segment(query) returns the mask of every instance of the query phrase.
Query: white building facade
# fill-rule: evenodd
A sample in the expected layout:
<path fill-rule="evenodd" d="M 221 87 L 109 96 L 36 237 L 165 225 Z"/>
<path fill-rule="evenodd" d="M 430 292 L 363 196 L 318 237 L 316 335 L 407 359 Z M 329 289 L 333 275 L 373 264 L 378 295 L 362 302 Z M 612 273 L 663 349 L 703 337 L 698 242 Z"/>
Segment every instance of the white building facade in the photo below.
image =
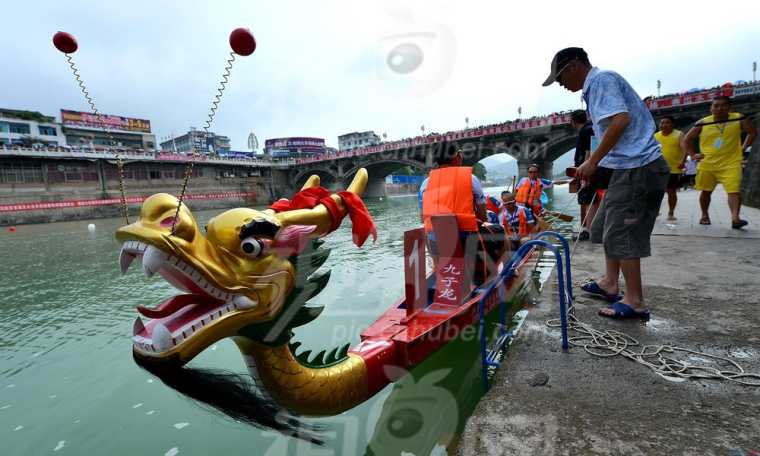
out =
<path fill-rule="evenodd" d="M 354 132 L 342 135 L 338 137 L 339 143 L 339 151 L 346 151 L 361 147 L 376 145 L 381 143 L 380 137 L 372 131 L 366 131 L 364 132 Z"/>
<path fill-rule="evenodd" d="M 66 146 L 67 144 L 61 125 L 57 123 L 55 117 L 44 115 L 38 112 L 7 109 L 0 108 L 0 145 L 10 146 L 14 145 L 31 146 L 37 145 L 42 146 Z"/>
<path fill-rule="evenodd" d="M 195 152 L 204 155 L 224 154 L 230 152 L 231 145 L 229 137 L 222 135 L 218 135 L 213 132 L 207 132 L 191 128 L 187 133 L 167 140 L 160 143 L 161 150 L 182 154 L 190 154 Z"/>

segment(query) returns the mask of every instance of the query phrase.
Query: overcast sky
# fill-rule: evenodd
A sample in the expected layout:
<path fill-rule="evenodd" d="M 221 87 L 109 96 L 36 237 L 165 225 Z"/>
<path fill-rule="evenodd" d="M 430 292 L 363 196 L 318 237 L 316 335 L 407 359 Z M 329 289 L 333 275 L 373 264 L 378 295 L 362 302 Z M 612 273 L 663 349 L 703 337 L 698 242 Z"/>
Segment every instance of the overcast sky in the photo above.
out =
<path fill-rule="evenodd" d="M 663 94 L 752 78 L 751 63 L 760 59 L 760 1 L 745 1 L 697 3 L 654 1 L 625 2 L 471 1 L 325 1 L 303 2 L 273 0 L 212 2 L 164 1 L 94 2 L 84 1 L 4 2 L 0 32 L 4 50 L 0 66 L 0 107 L 33 110 L 60 117 L 60 109 L 88 110 L 62 55 L 52 45 L 51 36 L 60 29 L 76 35 L 80 47 L 73 57 L 101 112 L 149 119 L 158 138 L 203 125 L 229 51 L 228 34 L 237 26 L 249 27 L 259 44 L 253 56 L 237 59 L 212 130 L 231 137 L 233 149 L 245 150 L 248 132 L 255 132 L 260 139 L 289 136 L 320 136 L 336 147 L 338 134 L 369 129 L 393 139 L 416 135 L 424 124 L 427 132 L 462 129 L 468 116 L 472 126 L 514 119 L 521 105 L 524 117 L 580 107 L 579 96 L 556 86 L 541 88 L 554 52 L 566 46 L 584 46 L 593 64 L 617 71 L 627 78 L 642 97 L 656 93 L 656 80 L 661 78 Z"/>

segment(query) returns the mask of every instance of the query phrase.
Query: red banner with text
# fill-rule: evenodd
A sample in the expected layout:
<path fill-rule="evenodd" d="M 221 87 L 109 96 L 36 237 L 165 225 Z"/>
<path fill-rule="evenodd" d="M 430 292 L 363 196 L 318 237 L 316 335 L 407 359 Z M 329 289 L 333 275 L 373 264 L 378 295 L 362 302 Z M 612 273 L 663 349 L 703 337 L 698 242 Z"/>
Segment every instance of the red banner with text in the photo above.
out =
<path fill-rule="evenodd" d="M 121 204 L 121 198 L 111 198 L 109 199 L 69 200 L 50 202 L 34 202 L 28 203 L 6 204 L 0 205 L 0 212 L 16 212 L 71 208 L 116 205 Z M 237 198 L 255 198 L 256 192 L 221 192 L 219 193 L 191 194 L 185 195 L 185 200 L 217 200 Z M 126 203 L 131 204 L 142 203 L 148 196 L 132 196 L 126 198 Z"/>

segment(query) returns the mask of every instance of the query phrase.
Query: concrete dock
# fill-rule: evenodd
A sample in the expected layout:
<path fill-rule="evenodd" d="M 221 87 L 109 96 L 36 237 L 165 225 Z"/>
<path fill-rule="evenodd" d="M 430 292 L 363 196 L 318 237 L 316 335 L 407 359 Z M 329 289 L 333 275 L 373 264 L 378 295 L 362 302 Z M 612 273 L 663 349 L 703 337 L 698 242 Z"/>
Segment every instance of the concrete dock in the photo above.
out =
<path fill-rule="evenodd" d="M 744 456 L 760 454 L 760 388 L 716 380 L 671 381 L 661 377 L 647 367 L 620 356 L 604 358 L 590 355 L 581 347 L 571 347 L 568 353 L 561 350 L 559 329 L 547 328 L 545 320 L 558 317 L 556 278 L 551 277 L 494 379 L 493 385 L 468 422 L 455 453 L 463 456 L 502 455 L 699 455 Z M 597 310 L 606 303 L 587 296 L 576 287 L 576 316 L 596 329 L 615 329 L 628 334 L 644 345 L 672 345 L 729 358 L 741 364 L 747 372 L 760 373 L 760 221 L 760 209 L 742 208 L 742 216 L 751 223 L 742 231 L 730 229 L 725 194 L 716 190 L 711 209 L 712 226 L 699 226 L 698 191 L 680 192 L 675 224 L 666 221 L 666 200 L 653 237 L 653 256 L 642 261 L 645 297 L 653 318 L 646 324 L 636 321 L 615 321 L 597 316 Z M 601 275 L 604 266 L 602 246 L 584 242 L 579 245 L 573 259 L 573 277 L 575 284 Z M 686 353 L 676 353 L 670 356 L 696 364 L 702 361 Z"/>

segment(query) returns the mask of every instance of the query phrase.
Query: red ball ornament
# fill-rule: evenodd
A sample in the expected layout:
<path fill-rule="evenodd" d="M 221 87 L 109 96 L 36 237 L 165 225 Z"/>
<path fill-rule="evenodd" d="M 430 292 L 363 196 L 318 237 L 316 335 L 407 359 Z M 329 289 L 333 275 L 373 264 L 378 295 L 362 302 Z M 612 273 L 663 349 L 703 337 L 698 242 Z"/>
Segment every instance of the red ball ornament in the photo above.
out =
<path fill-rule="evenodd" d="M 74 53 L 78 49 L 78 45 L 76 39 L 70 34 L 66 32 L 59 31 L 54 35 L 53 39 L 53 43 L 58 50 L 64 53 Z"/>
<path fill-rule="evenodd" d="M 231 47 L 236 54 L 243 56 L 251 55 L 256 50 L 256 42 L 253 36 L 249 30 L 245 28 L 237 28 L 230 33 L 229 42 Z"/>

